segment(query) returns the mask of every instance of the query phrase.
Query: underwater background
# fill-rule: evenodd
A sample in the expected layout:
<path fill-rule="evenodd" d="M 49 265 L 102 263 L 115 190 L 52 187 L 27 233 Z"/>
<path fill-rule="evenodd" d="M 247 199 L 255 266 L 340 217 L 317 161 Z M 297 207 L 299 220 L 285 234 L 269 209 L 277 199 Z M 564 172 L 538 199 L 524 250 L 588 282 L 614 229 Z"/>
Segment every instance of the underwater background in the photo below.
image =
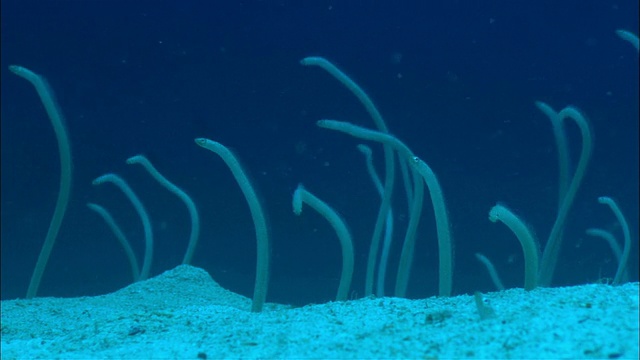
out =
<path fill-rule="evenodd" d="M 156 183 L 141 167 L 126 165 L 126 158 L 143 152 L 164 175 L 192 196 L 201 214 L 201 236 L 192 264 L 208 271 L 223 287 L 247 296 L 252 295 L 255 269 L 255 233 L 246 202 L 225 164 L 215 155 L 195 145 L 194 138 L 207 137 L 232 148 L 248 172 L 267 212 L 271 239 L 271 273 L 267 301 L 294 304 L 327 302 L 334 297 L 342 264 L 339 242 L 325 220 L 307 210 L 299 218 L 291 211 L 291 195 L 300 182 L 339 211 L 351 229 L 356 252 L 353 297 L 362 296 L 369 243 L 380 199 L 368 176 L 355 138 L 318 128 L 314 122 L 327 117 L 373 128 L 372 120 L 354 96 L 323 70 L 299 64 L 306 55 L 327 57 L 369 93 L 394 133 L 435 170 L 448 205 L 454 243 L 453 294 L 494 290 L 490 278 L 473 254 L 480 251 L 493 260 L 507 287 L 523 287 L 523 255 L 517 239 L 502 225 L 488 222 L 488 209 L 502 201 L 531 225 L 543 246 L 556 215 L 558 183 L 557 155 L 549 119 L 533 105 L 542 100 L 558 110 L 573 104 L 588 117 L 594 136 L 594 149 L 587 173 L 569 215 L 553 286 L 598 282 L 614 276 L 618 264 L 605 241 L 584 235 L 591 226 L 611 230 L 622 240 L 621 231 L 611 211 L 595 199 L 607 195 L 617 200 L 631 227 L 633 243 L 629 280 L 638 281 L 638 54 L 632 46 L 615 35 L 616 28 L 638 33 L 638 1 L 45 1 L 1 1 L 1 190 L 2 300 L 24 296 L 58 196 L 59 169 L 57 146 L 51 125 L 33 87 L 7 70 L 14 63 L 45 76 L 55 93 L 70 136 L 74 166 L 71 201 L 37 295 L 67 297 L 110 293 L 131 283 L 130 265 L 110 229 L 84 204 L 95 201 L 110 210 L 127 235 L 141 260 L 144 248 L 142 225 L 131 204 L 114 186 L 91 186 L 92 179 L 111 171 L 124 177 L 142 200 L 151 218 L 156 242 L 152 276 L 179 265 L 185 252 L 190 228 L 188 213 L 180 201 Z M 407 296 L 413 299 L 437 295 L 438 261 L 433 211 L 427 199 L 416 243 L 416 251 Z M 391 292 L 407 215 L 402 188 L 396 187 L 394 247 L 391 252 L 387 291 Z M 577 126 L 567 126 L 573 166 L 577 161 L 581 141 Z M 378 171 L 382 172 L 382 148 L 372 143 Z"/>

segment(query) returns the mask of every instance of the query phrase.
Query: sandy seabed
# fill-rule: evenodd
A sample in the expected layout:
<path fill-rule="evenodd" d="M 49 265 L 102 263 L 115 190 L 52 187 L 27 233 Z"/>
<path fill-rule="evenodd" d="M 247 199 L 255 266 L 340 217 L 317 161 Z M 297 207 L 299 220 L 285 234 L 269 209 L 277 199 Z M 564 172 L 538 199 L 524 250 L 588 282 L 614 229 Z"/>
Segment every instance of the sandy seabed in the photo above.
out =
<path fill-rule="evenodd" d="M 203 269 L 182 265 L 158 276 L 104 296 L 72 298 L 37 298 L 30 300 L 9 300 L 1 302 L 1 359 L 124 359 L 315 358 L 339 359 L 346 358 L 445 358 L 557 359 L 562 358 L 639 359 L 639 283 L 614 286 L 596 284 L 561 288 L 539 288 L 529 292 L 520 289 L 484 294 L 484 299 L 494 310 L 495 316 L 481 320 L 473 296 L 464 295 L 447 298 L 412 300 L 396 298 L 370 298 L 292 308 L 286 305 L 266 304 L 263 313 L 250 313 L 251 300 L 221 288 Z"/>

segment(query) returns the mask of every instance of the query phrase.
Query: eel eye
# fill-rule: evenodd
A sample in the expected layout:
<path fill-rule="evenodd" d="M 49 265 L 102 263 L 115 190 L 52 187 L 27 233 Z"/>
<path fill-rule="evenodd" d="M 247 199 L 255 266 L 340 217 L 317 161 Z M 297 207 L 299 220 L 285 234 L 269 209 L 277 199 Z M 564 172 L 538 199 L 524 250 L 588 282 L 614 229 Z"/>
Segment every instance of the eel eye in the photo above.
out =
<path fill-rule="evenodd" d="M 420 157 L 414 156 L 413 155 L 412 160 L 416 163 L 418 163 L 420 159 L 418 158 Z"/>

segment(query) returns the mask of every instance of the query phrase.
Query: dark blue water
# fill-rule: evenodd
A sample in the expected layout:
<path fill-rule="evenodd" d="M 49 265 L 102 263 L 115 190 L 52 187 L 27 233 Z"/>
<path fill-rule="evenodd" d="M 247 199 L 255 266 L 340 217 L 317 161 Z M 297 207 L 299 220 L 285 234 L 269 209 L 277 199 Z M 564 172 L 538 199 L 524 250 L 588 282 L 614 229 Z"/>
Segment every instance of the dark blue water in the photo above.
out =
<path fill-rule="evenodd" d="M 605 242 L 584 235 L 585 228 L 598 227 L 613 231 L 621 242 L 623 235 L 612 213 L 595 199 L 604 195 L 615 198 L 628 218 L 634 242 L 629 266 L 632 280 L 638 280 L 638 52 L 615 35 L 616 28 L 638 32 L 638 1 L 472 1 L 412 2 L 268 1 L 216 2 L 194 1 L 6 1 L 2 2 L 1 24 L 2 134 L 2 299 L 23 297 L 55 206 L 59 176 L 58 146 L 50 123 L 32 86 L 7 70 L 14 63 L 44 75 L 54 90 L 70 135 L 74 165 L 72 197 L 39 291 L 40 296 L 73 296 L 109 293 L 132 282 L 124 253 L 105 223 L 84 205 L 94 201 L 111 210 L 142 259 L 144 246 L 141 222 L 127 199 L 113 185 L 91 186 L 93 178 L 112 171 L 127 179 L 149 210 L 156 241 L 152 276 L 174 267 L 182 260 L 189 233 L 189 217 L 182 203 L 154 182 L 142 168 L 124 164 L 127 158 L 142 152 L 169 178 L 194 197 L 200 211 L 203 231 L 193 264 L 205 269 L 225 287 L 251 297 L 255 267 L 255 235 L 246 202 L 224 163 L 215 155 L 195 145 L 193 138 L 207 136 L 232 148 L 249 173 L 267 212 L 272 240 L 270 290 L 267 300 L 298 304 L 327 301 L 335 296 L 341 265 L 340 247 L 330 226 L 309 209 L 299 218 L 291 212 L 291 194 L 299 182 L 334 207 L 349 224 L 356 247 L 355 297 L 363 294 L 366 258 L 379 200 L 356 147 L 358 140 L 315 127 L 316 120 L 329 117 L 373 128 L 373 122 L 353 95 L 321 69 L 300 66 L 299 61 L 305 56 L 323 56 L 335 63 L 366 90 L 384 116 L 391 132 L 409 145 L 438 175 L 447 201 L 455 245 L 454 294 L 493 290 L 492 282 L 473 254 L 480 251 L 493 260 L 507 287 L 523 287 L 523 255 L 517 240 L 503 225 L 488 222 L 488 210 L 497 202 L 504 202 L 531 226 L 543 246 L 555 219 L 558 183 L 557 154 L 549 120 L 533 104 L 543 100 L 557 110 L 571 104 L 582 110 L 591 123 L 595 147 L 588 171 L 569 215 L 554 285 L 582 284 L 613 277 L 618 263 Z M 413 299 L 437 294 L 438 262 L 433 212 L 427 197 L 408 294 Z M 392 289 L 407 213 L 403 187 L 397 187 L 394 203 L 396 236 L 389 266 L 388 289 Z M 576 125 L 566 126 L 573 166 L 577 163 L 581 140 Z M 381 148 L 373 144 L 379 172 L 383 169 Z"/>

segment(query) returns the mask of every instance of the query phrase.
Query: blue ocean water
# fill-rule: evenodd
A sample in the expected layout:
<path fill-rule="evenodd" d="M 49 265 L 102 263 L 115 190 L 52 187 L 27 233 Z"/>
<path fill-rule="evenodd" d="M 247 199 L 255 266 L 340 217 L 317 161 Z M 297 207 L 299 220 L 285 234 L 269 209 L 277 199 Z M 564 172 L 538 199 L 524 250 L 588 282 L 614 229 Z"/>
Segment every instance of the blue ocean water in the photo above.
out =
<path fill-rule="evenodd" d="M 255 267 L 255 235 L 247 204 L 222 160 L 194 144 L 194 137 L 208 137 L 231 147 L 248 171 L 267 212 L 272 237 L 269 301 L 298 304 L 329 301 L 335 294 L 341 267 L 340 245 L 325 220 L 307 210 L 300 218 L 291 212 L 291 194 L 300 182 L 335 208 L 350 226 L 357 254 L 352 296 L 362 296 L 367 254 L 379 201 L 354 138 L 315 127 L 316 120 L 328 118 L 374 127 L 359 100 L 322 69 L 299 65 L 305 56 L 324 56 L 353 78 L 369 94 L 385 118 L 391 131 L 432 167 L 442 185 L 449 212 L 454 242 L 454 294 L 493 290 L 492 282 L 473 254 L 480 251 L 493 260 L 507 287 L 523 286 L 523 257 L 519 244 L 503 225 L 488 222 L 488 211 L 497 201 L 508 205 L 532 227 L 543 247 L 556 215 L 558 184 L 557 154 L 549 120 L 533 104 L 542 100 L 558 110 L 572 104 L 586 114 L 594 135 L 594 153 L 568 219 L 554 285 L 583 284 L 613 277 L 618 263 L 605 242 L 585 235 L 586 228 L 597 227 L 613 231 L 621 242 L 623 235 L 612 213 L 597 201 L 598 196 L 613 196 L 627 216 L 633 240 L 629 279 L 638 281 L 638 54 L 632 46 L 615 35 L 616 28 L 638 33 L 638 3 L 633 1 L 480 1 L 409 2 L 263 1 L 214 2 L 196 1 L 10 1 L 2 1 L 1 24 L 1 178 L 2 299 L 23 297 L 50 221 L 58 190 L 59 164 L 56 140 L 50 123 L 32 86 L 7 70 L 14 63 L 43 75 L 54 90 L 70 136 L 74 165 L 72 197 L 41 285 L 40 296 L 76 296 L 109 293 L 132 282 L 127 260 L 110 230 L 84 203 L 96 202 L 109 209 L 128 235 L 141 260 L 144 248 L 142 224 L 126 198 L 111 185 L 93 186 L 91 180 L 110 171 L 125 177 L 147 206 L 156 238 L 152 276 L 179 265 L 190 233 L 188 213 L 181 202 L 157 184 L 140 168 L 125 164 L 126 158 L 143 152 L 161 172 L 194 197 L 202 220 L 201 238 L 192 264 L 206 269 L 222 286 L 251 297 Z M 433 212 L 427 198 L 420 228 L 408 297 L 417 298 L 438 294 L 438 253 Z M 386 292 L 391 291 L 408 216 L 403 187 L 397 187 L 394 201 L 395 233 Z M 570 124 L 567 129 L 573 167 L 577 162 L 581 141 L 578 128 Z M 383 170 L 381 147 L 372 144 L 378 172 Z"/>

